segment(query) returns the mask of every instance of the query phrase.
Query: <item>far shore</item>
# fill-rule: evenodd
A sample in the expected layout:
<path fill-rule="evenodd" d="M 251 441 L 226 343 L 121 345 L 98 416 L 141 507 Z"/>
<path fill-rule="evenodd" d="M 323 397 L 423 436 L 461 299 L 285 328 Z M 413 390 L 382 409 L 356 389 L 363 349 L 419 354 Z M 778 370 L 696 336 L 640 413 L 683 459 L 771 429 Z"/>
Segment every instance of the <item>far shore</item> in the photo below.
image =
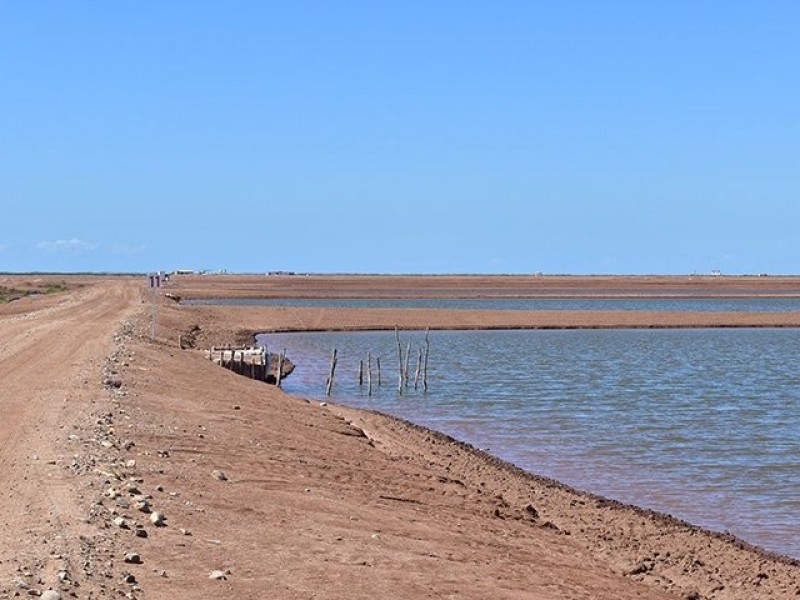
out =
<path fill-rule="evenodd" d="M 176 275 L 171 282 L 185 299 L 222 298 L 527 298 L 740 298 L 755 297 L 800 298 L 800 276 L 719 276 L 697 275 L 684 276 L 544 275 L 320 275 Z"/>
<path fill-rule="evenodd" d="M 234 298 L 464 298 L 730 298 L 800 297 L 800 277 L 711 277 L 511 276 L 180 276 L 171 281 L 168 288 L 174 297 L 183 299 Z M 417 329 L 544 329 L 641 328 L 775 327 L 800 327 L 800 312 L 748 312 L 572 310 L 482 310 L 292 307 L 191 305 L 186 310 L 236 324 L 240 343 L 261 332 L 350 330 Z"/>

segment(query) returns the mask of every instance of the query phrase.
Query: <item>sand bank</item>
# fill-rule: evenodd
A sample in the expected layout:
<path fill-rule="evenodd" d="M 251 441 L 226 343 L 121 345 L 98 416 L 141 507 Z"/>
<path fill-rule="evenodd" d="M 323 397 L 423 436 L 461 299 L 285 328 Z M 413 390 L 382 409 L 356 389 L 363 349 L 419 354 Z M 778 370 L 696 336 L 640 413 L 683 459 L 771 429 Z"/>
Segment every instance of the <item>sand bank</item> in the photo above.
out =
<path fill-rule="evenodd" d="M 446 592 L 473 597 L 610 597 L 661 597 L 662 592 L 677 598 L 764 598 L 793 597 L 800 592 L 800 574 L 797 561 L 763 552 L 729 536 L 709 532 L 664 515 L 610 501 L 522 471 L 487 454 L 442 435 L 392 417 L 339 406 L 324 406 L 283 398 L 315 423 L 302 426 L 311 437 L 327 429 L 319 423 L 332 414 L 337 432 L 346 442 L 339 451 L 326 444 L 323 460 L 315 449 L 312 462 L 325 473 L 326 493 L 353 492 L 338 498 L 381 521 L 390 517 L 394 534 L 428 545 L 445 542 L 427 556 L 433 560 L 451 557 L 441 574 L 466 565 L 472 565 L 453 580 Z M 241 308 L 172 306 L 165 319 L 176 332 L 181 326 L 200 324 L 199 342 L 211 344 L 246 338 L 254 332 L 305 329 L 384 329 L 398 325 L 405 328 L 625 327 L 798 326 L 797 315 L 791 314 L 601 312 L 592 314 L 561 311 L 497 312 L 474 311 Z M 407 577 L 387 573 L 382 576 L 407 584 L 421 574 L 406 564 Z M 423 588 L 408 588 L 403 595 L 423 598 Z M 351 461 L 344 459 L 356 446 L 366 453 Z M 408 521 L 408 530 L 394 519 L 403 513 Z M 314 447 L 310 437 L 302 447 Z M 478 547 L 488 552 L 475 557 Z"/>

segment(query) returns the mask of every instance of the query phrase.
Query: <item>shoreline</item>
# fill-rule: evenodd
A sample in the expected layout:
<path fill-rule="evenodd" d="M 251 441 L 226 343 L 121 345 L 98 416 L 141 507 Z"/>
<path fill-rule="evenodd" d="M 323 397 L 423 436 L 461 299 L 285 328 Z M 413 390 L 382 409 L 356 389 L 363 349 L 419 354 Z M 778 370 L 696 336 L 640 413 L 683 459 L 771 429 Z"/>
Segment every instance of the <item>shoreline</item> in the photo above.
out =
<path fill-rule="evenodd" d="M 472 454 L 520 477 L 562 489 L 564 492 L 578 496 L 584 496 L 608 506 L 629 510 L 637 514 L 660 521 L 666 526 L 687 528 L 733 544 L 742 549 L 747 549 L 769 558 L 781 561 L 793 566 L 800 566 L 800 557 L 767 548 L 731 532 L 696 523 L 689 518 L 675 516 L 667 510 L 652 508 L 647 505 L 622 500 L 593 491 L 589 488 L 580 487 L 540 473 L 533 468 L 526 468 L 480 447 L 469 441 L 413 420 L 414 417 L 408 418 L 380 410 L 360 405 L 353 399 L 345 397 L 330 399 L 315 397 L 306 397 L 296 392 L 286 392 L 290 396 L 299 400 L 336 408 L 352 413 L 365 413 L 378 418 L 394 421 L 410 429 L 415 429 L 427 435 L 433 435 L 461 447 Z M 390 334 L 391 330 L 379 330 Z M 313 333 L 318 331 L 304 330 Z"/>
<path fill-rule="evenodd" d="M 238 343 L 249 343 L 257 333 L 276 333 L 300 331 L 375 331 L 392 330 L 396 327 L 402 330 L 493 330 L 648 329 L 755 328 L 800 328 L 800 312 L 734 312 L 578 311 L 471 310 L 427 309 L 264 307 L 177 305 L 200 321 L 224 323 L 229 335 L 235 335 Z M 198 343 L 209 347 L 214 344 L 213 336 L 204 336 L 201 332 Z"/>
<path fill-rule="evenodd" d="M 467 443 L 392 415 L 331 403 L 286 397 L 295 402 L 307 403 L 316 409 L 323 408 L 356 429 L 357 435 L 392 458 L 442 472 L 445 482 L 453 480 L 460 490 L 481 490 L 481 480 L 474 472 L 492 472 L 494 507 L 487 517 L 494 521 L 525 523 L 578 544 L 586 552 L 608 564 L 611 572 L 687 598 L 712 598 L 793 597 L 800 588 L 799 559 L 761 548 L 733 535 L 694 525 L 665 513 L 609 499 L 536 474 L 534 470 L 525 470 Z M 361 309 L 264 309 L 172 305 L 169 311 L 181 315 L 173 324 L 199 324 L 198 348 L 224 340 L 249 341 L 254 332 L 286 330 L 390 330 L 399 322 L 402 328 L 441 328 L 461 329 L 483 318 L 482 328 L 510 328 L 509 315 L 482 311 L 381 310 Z M 763 574 L 787 593 L 767 593 Z M 685 313 L 669 313 L 673 326 L 686 326 Z M 434 452 L 437 445 L 449 447 L 451 456 L 444 460 Z M 390 502 L 415 503 L 401 495 L 386 494 Z M 653 327 L 653 313 L 645 315 L 652 321 L 642 326 Z M 547 318 L 562 318 L 564 314 L 546 314 Z M 530 321 L 523 326 L 532 329 Z"/>
<path fill-rule="evenodd" d="M 690 522 L 665 512 L 630 503 L 623 502 L 588 490 L 575 487 L 558 480 L 523 468 L 511 462 L 446 433 L 398 416 L 380 411 L 336 402 L 324 402 L 325 407 L 346 414 L 364 413 L 368 415 L 393 422 L 405 428 L 412 429 L 422 435 L 435 437 L 445 443 L 454 445 L 501 470 L 507 471 L 514 476 L 535 484 L 557 489 L 567 494 L 590 500 L 612 509 L 629 511 L 645 518 L 652 519 L 666 527 L 683 529 L 696 532 L 726 543 L 733 544 L 736 548 L 761 555 L 766 559 L 775 560 L 795 567 L 800 566 L 800 558 L 772 551 L 727 532 L 719 531 Z M 315 403 L 297 395 L 286 394 L 298 400 Z"/>

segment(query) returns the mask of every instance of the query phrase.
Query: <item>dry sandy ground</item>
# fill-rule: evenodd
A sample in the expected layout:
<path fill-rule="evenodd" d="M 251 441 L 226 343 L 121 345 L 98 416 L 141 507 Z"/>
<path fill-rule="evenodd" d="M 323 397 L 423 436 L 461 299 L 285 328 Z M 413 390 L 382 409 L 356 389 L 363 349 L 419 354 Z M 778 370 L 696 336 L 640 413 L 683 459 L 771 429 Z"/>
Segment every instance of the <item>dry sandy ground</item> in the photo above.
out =
<path fill-rule="evenodd" d="M 0 597 L 35 595 L 52 587 L 65 598 L 240 598 L 620 598 L 793 598 L 800 595 L 800 569 L 794 561 L 761 553 L 742 544 L 663 517 L 587 495 L 525 473 L 438 434 L 384 416 L 292 398 L 273 387 L 235 375 L 206 361 L 199 350 L 178 350 L 176 338 L 196 324 L 201 328 L 198 344 L 231 342 L 264 315 L 242 325 L 246 312 L 181 306 L 168 301 L 161 305 L 158 340 L 149 340 L 149 299 L 138 280 L 107 279 L 45 303 L 0 309 L 0 392 L 5 410 L 0 429 L 0 451 L 5 499 L 0 510 Z M 294 314 L 291 326 L 329 326 L 338 316 Z M 349 326 L 372 325 L 376 316 L 338 315 Z M 439 326 L 457 325 L 475 316 L 438 314 Z"/>
<path fill-rule="evenodd" d="M 479 298 L 484 297 L 592 297 L 652 297 L 709 296 L 726 297 L 749 296 L 800 296 L 800 277 L 790 276 L 767 277 L 749 276 L 724 277 L 702 276 L 531 276 L 442 275 L 436 276 L 319 275 L 217 276 L 176 276 L 172 283 L 186 298 L 233 297 L 441 297 Z"/>

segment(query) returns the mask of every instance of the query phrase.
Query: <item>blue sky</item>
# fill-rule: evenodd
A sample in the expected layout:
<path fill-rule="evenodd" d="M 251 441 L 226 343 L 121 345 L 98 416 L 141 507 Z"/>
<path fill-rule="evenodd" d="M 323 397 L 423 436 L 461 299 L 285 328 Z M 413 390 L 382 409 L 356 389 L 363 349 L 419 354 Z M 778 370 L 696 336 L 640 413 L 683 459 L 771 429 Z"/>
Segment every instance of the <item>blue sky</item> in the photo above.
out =
<path fill-rule="evenodd" d="M 563 273 L 799 273 L 800 208 L 800 41 L 800 3 L 684 0 L 524 2 L 497 1 L 341 2 L 4 2 L 0 4 L 0 271 L 142 271 L 183 268 L 235 271 Z"/>

